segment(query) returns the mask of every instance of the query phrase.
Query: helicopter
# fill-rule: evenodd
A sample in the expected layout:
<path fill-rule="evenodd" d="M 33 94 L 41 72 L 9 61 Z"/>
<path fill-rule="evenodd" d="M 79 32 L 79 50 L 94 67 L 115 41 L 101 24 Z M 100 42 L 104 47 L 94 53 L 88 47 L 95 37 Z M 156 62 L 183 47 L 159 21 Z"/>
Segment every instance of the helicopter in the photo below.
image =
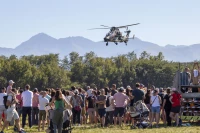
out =
<path fill-rule="evenodd" d="M 134 34 L 132 38 L 129 38 L 130 33 L 131 31 L 127 28 L 130 26 L 132 26 L 140 24 L 141 23 L 138 23 L 134 24 L 122 26 L 114 27 L 116 26 L 111 27 L 103 25 L 99 25 L 103 27 L 104 28 L 93 28 L 88 30 L 103 29 L 110 29 L 110 30 L 106 35 L 104 38 L 104 42 L 106 42 L 106 46 L 108 46 L 108 42 L 114 42 L 117 46 L 119 42 L 120 43 L 124 42 L 127 46 L 127 44 L 128 40 L 130 39 L 134 39 Z M 126 31 L 123 31 L 127 34 L 123 36 L 119 29 L 121 28 L 126 28 Z"/>

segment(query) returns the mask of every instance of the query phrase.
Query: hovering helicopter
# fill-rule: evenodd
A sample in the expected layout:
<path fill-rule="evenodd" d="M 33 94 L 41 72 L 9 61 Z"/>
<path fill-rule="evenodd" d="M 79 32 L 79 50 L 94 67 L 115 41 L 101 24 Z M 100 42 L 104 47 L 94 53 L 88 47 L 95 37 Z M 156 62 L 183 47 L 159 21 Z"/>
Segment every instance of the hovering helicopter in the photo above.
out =
<path fill-rule="evenodd" d="M 103 25 L 99 25 L 105 27 L 103 28 L 93 28 L 88 30 L 103 29 L 110 29 L 110 30 L 106 35 L 104 38 L 104 42 L 106 42 L 106 46 L 108 46 L 108 42 L 114 42 L 117 46 L 119 41 L 119 43 L 122 43 L 123 42 L 127 45 L 128 40 L 130 39 L 134 39 L 134 35 L 133 34 L 133 38 L 129 38 L 129 35 L 131 31 L 129 29 L 128 31 L 128 26 L 132 26 L 140 24 L 141 23 L 138 23 L 134 24 L 122 26 L 114 27 L 115 26 L 111 27 Z M 127 34 L 123 36 L 119 29 L 121 28 L 126 28 L 126 31 L 123 31 Z"/>

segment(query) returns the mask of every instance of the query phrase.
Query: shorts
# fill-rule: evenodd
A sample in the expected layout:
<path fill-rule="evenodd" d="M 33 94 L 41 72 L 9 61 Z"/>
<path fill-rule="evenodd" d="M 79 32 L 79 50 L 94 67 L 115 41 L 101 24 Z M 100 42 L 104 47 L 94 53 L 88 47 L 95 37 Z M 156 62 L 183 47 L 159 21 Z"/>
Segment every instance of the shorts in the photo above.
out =
<path fill-rule="evenodd" d="M 47 114 L 45 110 L 39 110 L 39 118 L 40 122 L 42 119 L 43 121 L 46 120 L 47 116 Z"/>
<path fill-rule="evenodd" d="M 154 113 L 160 113 L 160 106 L 155 106 L 157 107 L 151 107 L 151 112 Z"/>
<path fill-rule="evenodd" d="M 175 106 L 177 107 L 172 107 L 170 112 L 177 113 L 181 112 L 180 111 L 181 106 Z"/>
<path fill-rule="evenodd" d="M 123 116 L 125 111 L 123 110 L 125 110 L 124 107 L 116 107 L 114 111 L 114 117 L 117 117 L 119 113 L 119 117 L 122 117 Z"/>
<path fill-rule="evenodd" d="M 106 116 L 106 108 L 102 109 L 98 109 L 98 113 L 100 117 L 101 118 Z"/>
<path fill-rule="evenodd" d="M 81 114 L 81 116 L 85 116 L 86 114 L 86 108 L 84 107 L 82 107 Z"/>
<path fill-rule="evenodd" d="M 11 122 L 13 118 L 15 120 L 19 119 L 19 116 L 16 110 L 11 108 L 10 108 L 6 110 L 6 118 L 7 116 L 6 121 Z"/>
<path fill-rule="evenodd" d="M 96 116 L 96 112 L 95 108 L 88 108 L 87 112 L 89 116 L 90 115 L 91 116 L 92 115 Z"/>
<path fill-rule="evenodd" d="M 2 114 L 4 113 L 5 114 L 6 113 L 6 109 L 4 105 L 0 105 L 0 118 L 2 118 Z"/>

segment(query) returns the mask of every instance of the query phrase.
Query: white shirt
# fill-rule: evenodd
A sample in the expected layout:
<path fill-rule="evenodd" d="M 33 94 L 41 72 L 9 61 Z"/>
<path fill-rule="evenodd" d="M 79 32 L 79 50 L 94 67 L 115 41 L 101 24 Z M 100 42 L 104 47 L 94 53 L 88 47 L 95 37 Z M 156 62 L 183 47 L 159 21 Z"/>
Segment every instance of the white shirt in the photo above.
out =
<path fill-rule="evenodd" d="M 152 106 L 152 107 L 156 107 L 160 106 L 159 97 L 158 95 L 154 96 L 151 96 Z M 155 99 L 155 100 L 154 101 L 154 99 Z"/>
<path fill-rule="evenodd" d="M 39 99 L 39 110 L 45 110 L 46 105 L 50 102 L 49 101 L 46 97 L 42 97 L 40 94 Z"/>
<path fill-rule="evenodd" d="M 65 97 L 66 101 L 70 103 L 71 97 L 73 96 L 67 96 Z"/>
<path fill-rule="evenodd" d="M 110 106 L 108 107 L 106 107 L 106 112 L 113 111 L 114 111 L 114 107 L 111 103 L 113 98 L 113 96 L 106 96 L 109 97 L 109 102 Z"/>
<path fill-rule="evenodd" d="M 34 93 L 28 90 L 27 90 L 22 93 L 23 107 L 32 107 L 33 94 Z"/>
<path fill-rule="evenodd" d="M 0 93 L 0 106 L 3 106 L 4 104 L 3 100 L 4 102 L 4 98 L 2 98 L 8 94 L 5 93 Z"/>

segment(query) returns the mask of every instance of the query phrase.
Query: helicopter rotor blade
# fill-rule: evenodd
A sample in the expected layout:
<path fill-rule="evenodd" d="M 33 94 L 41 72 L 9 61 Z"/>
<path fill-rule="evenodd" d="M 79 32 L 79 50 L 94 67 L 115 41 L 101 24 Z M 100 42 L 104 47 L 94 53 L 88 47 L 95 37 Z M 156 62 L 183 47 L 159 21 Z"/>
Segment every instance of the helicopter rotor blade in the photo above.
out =
<path fill-rule="evenodd" d="M 128 25 L 116 27 L 117 28 L 125 28 L 129 26 L 132 26 L 140 24 L 141 23 L 138 23 L 134 24 Z"/>
<path fill-rule="evenodd" d="M 87 30 L 91 30 L 102 29 L 111 29 L 109 28 L 91 28 L 93 29 L 89 29 Z"/>
<path fill-rule="evenodd" d="M 101 26 L 111 28 L 111 27 L 103 25 L 99 25 Z"/>

